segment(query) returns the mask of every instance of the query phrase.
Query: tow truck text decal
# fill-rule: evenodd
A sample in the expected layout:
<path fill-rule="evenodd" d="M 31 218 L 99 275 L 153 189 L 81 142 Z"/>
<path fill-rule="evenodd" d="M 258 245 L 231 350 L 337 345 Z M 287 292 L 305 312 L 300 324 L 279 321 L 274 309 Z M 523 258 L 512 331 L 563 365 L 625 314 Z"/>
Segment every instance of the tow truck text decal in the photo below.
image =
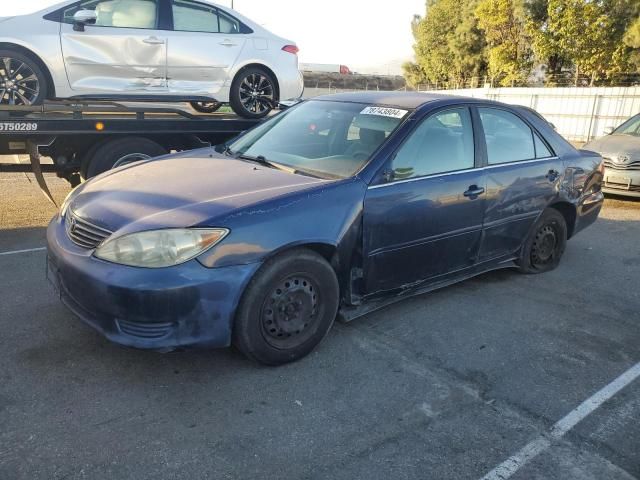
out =
<path fill-rule="evenodd" d="M 31 122 L 0 122 L 0 132 L 13 132 L 38 131 L 38 124 Z"/>

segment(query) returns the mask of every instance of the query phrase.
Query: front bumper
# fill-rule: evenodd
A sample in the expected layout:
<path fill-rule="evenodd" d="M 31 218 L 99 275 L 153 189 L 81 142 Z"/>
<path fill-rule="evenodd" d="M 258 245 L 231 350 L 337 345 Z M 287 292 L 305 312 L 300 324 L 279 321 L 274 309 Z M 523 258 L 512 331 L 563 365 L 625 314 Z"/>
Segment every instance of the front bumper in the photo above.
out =
<path fill-rule="evenodd" d="M 640 198 L 640 170 L 615 169 L 609 168 L 605 168 L 604 181 L 602 187 L 602 191 L 606 193 Z"/>
<path fill-rule="evenodd" d="M 259 266 L 255 264 L 212 269 L 206 268 L 196 260 L 174 267 L 161 269 L 148 269 L 128 267 L 99 260 L 92 255 L 93 251 L 80 248 L 68 239 L 62 220 L 57 215 L 51 222 L 47 231 L 47 276 L 58 292 L 63 303 L 82 320 L 116 343 L 131 347 L 164 351 L 186 348 L 216 348 L 230 346 L 232 326 L 236 308 L 244 288 Z"/>

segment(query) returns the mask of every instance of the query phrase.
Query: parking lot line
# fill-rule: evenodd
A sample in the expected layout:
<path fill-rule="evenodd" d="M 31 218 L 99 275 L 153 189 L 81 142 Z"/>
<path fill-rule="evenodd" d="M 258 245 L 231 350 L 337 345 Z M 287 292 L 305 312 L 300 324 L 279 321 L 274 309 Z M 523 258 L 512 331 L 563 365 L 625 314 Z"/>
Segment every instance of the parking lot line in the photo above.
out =
<path fill-rule="evenodd" d="M 19 254 L 26 253 L 30 253 L 34 252 L 45 251 L 47 247 L 38 247 L 40 248 L 36 248 L 19 250 L 4 252 L 0 252 L 0 256 L 6 256 Z"/>
<path fill-rule="evenodd" d="M 539 436 L 510 458 L 506 460 L 484 476 L 481 480 L 507 480 L 530 461 L 549 448 L 553 442 L 560 439 L 580 422 L 640 376 L 640 363 L 638 363 L 617 378 L 585 401 L 556 423 L 549 432 Z"/>

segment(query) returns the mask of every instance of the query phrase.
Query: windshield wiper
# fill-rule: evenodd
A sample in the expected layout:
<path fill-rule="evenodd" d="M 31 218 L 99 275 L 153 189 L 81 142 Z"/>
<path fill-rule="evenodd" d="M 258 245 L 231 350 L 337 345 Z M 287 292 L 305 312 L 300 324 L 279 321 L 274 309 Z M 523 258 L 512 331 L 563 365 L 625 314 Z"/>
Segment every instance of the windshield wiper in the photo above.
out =
<path fill-rule="evenodd" d="M 235 158 L 238 158 L 258 163 L 265 166 L 276 169 L 288 172 L 294 174 L 299 173 L 296 169 L 279 163 L 268 160 L 264 156 L 260 155 L 254 157 L 249 155 L 244 154 L 240 154 Z"/>

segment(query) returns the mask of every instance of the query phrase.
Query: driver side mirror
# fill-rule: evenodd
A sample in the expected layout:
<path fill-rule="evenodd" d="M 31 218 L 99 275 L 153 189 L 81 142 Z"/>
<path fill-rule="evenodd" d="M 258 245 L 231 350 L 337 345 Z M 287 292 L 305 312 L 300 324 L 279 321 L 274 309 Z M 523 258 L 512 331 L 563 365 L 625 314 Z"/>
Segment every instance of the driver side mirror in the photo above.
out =
<path fill-rule="evenodd" d="M 611 135 L 614 131 L 614 127 L 608 126 L 609 127 L 605 127 L 604 132 L 605 135 Z"/>
<path fill-rule="evenodd" d="M 82 32 L 85 31 L 85 25 L 94 25 L 97 20 L 97 14 L 95 10 L 80 10 L 75 13 L 73 17 L 74 25 L 74 31 Z"/>

